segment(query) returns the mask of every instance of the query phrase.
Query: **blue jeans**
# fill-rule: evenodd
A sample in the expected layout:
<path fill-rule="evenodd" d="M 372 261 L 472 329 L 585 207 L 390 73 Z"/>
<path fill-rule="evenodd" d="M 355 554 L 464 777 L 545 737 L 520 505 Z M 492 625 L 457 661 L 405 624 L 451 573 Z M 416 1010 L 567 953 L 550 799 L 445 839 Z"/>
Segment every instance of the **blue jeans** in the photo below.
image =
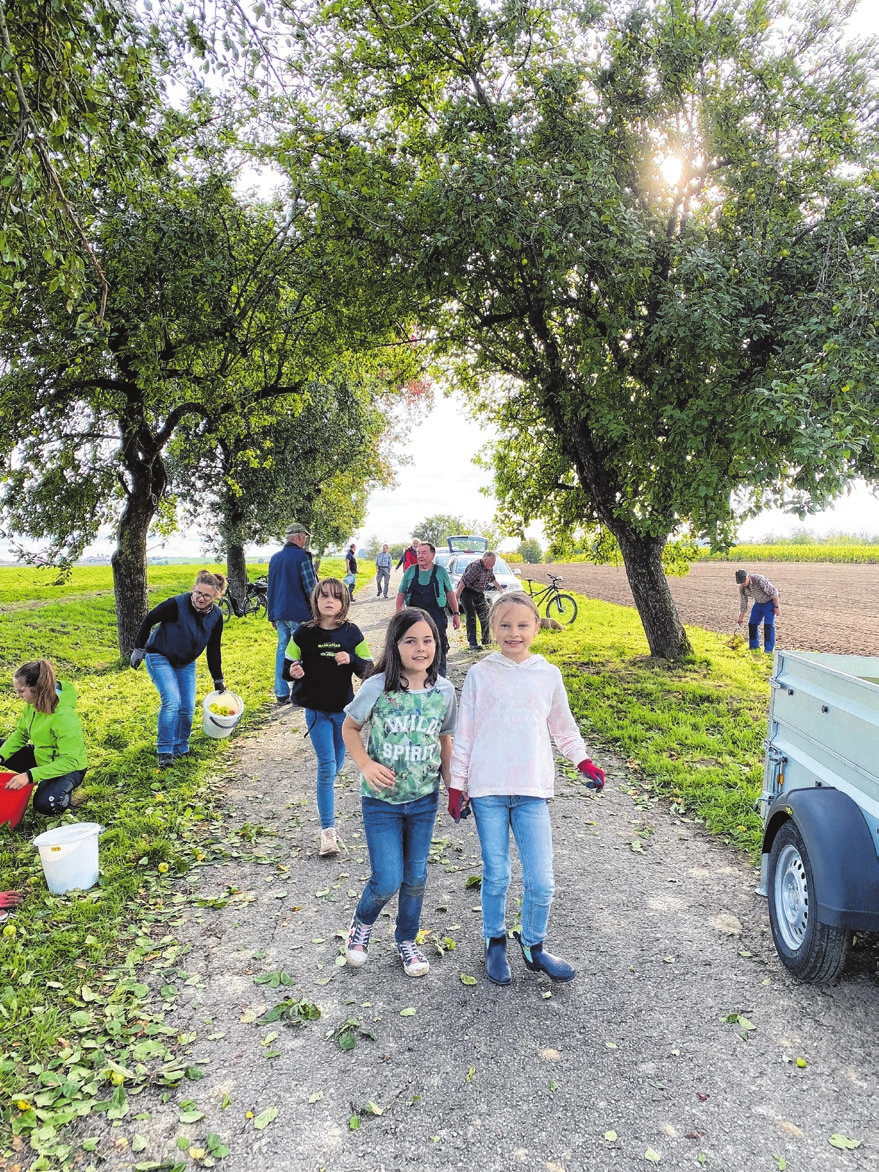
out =
<path fill-rule="evenodd" d="M 334 781 L 344 762 L 345 750 L 341 732 L 346 713 L 330 713 L 305 709 L 306 724 L 317 759 L 317 802 L 322 830 L 334 826 Z"/>
<path fill-rule="evenodd" d="M 770 600 L 765 603 L 754 602 L 748 619 L 749 639 L 749 648 L 759 650 L 759 624 L 763 622 L 764 646 L 764 651 L 768 653 L 773 652 L 775 644 L 775 623 L 774 602 Z"/>
<path fill-rule="evenodd" d="M 145 660 L 147 671 L 160 696 L 161 704 L 158 721 L 157 753 L 178 756 L 188 753 L 196 696 L 196 662 L 175 668 L 165 656 L 155 653 L 147 652 Z"/>
<path fill-rule="evenodd" d="M 278 700 L 290 695 L 290 683 L 282 678 L 282 673 L 286 650 L 292 636 L 301 622 L 294 620 L 276 620 L 278 642 L 277 643 L 275 673 L 275 693 Z"/>
<path fill-rule="evenodd" d="M 355 911 L 356 918 L 366 924 L 373 924 L 384 907 L 399 889 L 399 894 L 395 936 L 397 942 L 414 941 L 418 932 L 426 882 L 428 857 L 438 805 L 438 791 L 410 802 L 396 804 L 369 797 L 362 797 L 363 819 L 372 872 Z"/>
<path fill-rule="evenodd" d="M 483 932 L 486 938 L 503 936 L 506 932 L 505 910 L 507 893 L 511 877 L 510 852 L 510 828 L 515 838 L 522 866 L 524 891 L 522 907 L 522 943 L 529 947 L 543 942 L 546 935 L 549 913 L 554 891 L 553 860 L 551 826 L 547 800 L 537 797 L 491 795 L 471 799 L 483 860 L 482 898 Z"/>

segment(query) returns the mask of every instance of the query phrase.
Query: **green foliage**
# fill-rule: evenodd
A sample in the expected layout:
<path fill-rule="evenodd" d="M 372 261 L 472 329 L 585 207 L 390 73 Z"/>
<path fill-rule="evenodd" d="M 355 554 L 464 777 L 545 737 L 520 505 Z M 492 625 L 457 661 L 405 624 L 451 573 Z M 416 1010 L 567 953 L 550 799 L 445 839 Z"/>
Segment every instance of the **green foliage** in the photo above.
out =
<path fill-rule="evenodd" d="M 525 539 L 521 543 L 513 555 L 513 560 L 531 564 L 537 564 L 543 562 L 543 552 L 539 543 L 536 539 Z"/>
<path fill-rule="evenodd" d="M 56 292 L 73 306 L 89 285 L 96 290 L 95 310 L 109 291 L 95 244 L 93 207 L 86 193 L 97 177 L 111 172 L 118 189 L 149 179 L 168 144 L 155 113 L 160 104 L 155 72 L 156 49 L 147 30 L 124 0 L 73 0 L 47 5 L 37 0 L 0 0 L 0 50 L 4 56 L 0 79 L 0 223 L 3 227 L 0 254 L 0 319 L 15 313 L 19 293 L 36 280 L 49 295 Z M 30 252 L 35 245 L 43 262 L 38 271 L 30 264 Z"/>
<path fill-rule="evenodd" d="M 723 555 L 713 554 L 707 549 L 698 550 L 698 560 L 727 561 L 743 564 L 763 562 L 823 562 L 847 564 L 874 564 L 879 562 L 879 544 L 795 544 L 774 543 L 770 544 L 745 544 L 733 546 Z"/>
<path fill-rule="evenodd" d="M 484 537 L 488 542 L 488 548 L 497 550 L 502 534 L 495 526 L 483 522 L 465 519 L 459 516 L 437 514 L 425 518 L 414 527 L 412 536 L 430 542 L 436 546 L 437 550 L 447 549 L 446 537 L 457 535 L 470 535 Z"/>
<path fill-rule="evenodd" d="M 875 324 L 877 225 L 875 71 L 870 48 L 843 46 L 840 20 L 829 23 L 820 4 L 790 12 L 782 0 L 723 1 L 707 10 L 695 0 L 637 0 L 624 9 L 606 5 L 392 5 L 393 19 L 366 2 L 326 7 L 337 50 L 323 65 L 349 115 L 322 135 L 326 218 L 366 236 L 390 280 L 404 280 L 474 404 L 502 431 L 494 455 L 495 483 L 507 528 L 541 518 L 550 538 L 597 521 L 618 539 L 654 652 L 679 655 L 684 645 L 672 602 L 658 599 L 662 544 L 684 525 L 721 548 L 731 541 L 738 519 L 773 503 L 803 514 L 831 501 L 854 476 L 877 477 L 877 433 L 873 385 L 879 350 Z M 669 183 L 661 170 L 664 158 L 681 160 L 681 178 Z M 767 36 L 767 26 L 783 21 L 786 35 Z"/>

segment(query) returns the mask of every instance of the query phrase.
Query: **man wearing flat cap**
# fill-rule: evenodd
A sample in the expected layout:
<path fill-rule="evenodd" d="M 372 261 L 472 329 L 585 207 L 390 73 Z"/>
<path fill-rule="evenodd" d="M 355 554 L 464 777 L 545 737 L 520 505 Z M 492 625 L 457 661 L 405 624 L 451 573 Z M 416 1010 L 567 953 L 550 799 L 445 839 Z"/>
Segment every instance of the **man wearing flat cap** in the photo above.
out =
<path fill-rule="evenodd" d="M 290 702 L 290 684 L 282 678 L 285 652 L 292 635 L 299 625 L 311 618 L 310 596 L 316 583 L 316 576 L 312 562 L 312 555 L 306 548 L 310 533 L 304 525 L 294 522 L 286 528 L 284 546 L 272 556 L 269 564 L 267 602 L 268 617 L 278 635 L 275 671 L 275 692 L 278 704 L 285 704 Z"/>

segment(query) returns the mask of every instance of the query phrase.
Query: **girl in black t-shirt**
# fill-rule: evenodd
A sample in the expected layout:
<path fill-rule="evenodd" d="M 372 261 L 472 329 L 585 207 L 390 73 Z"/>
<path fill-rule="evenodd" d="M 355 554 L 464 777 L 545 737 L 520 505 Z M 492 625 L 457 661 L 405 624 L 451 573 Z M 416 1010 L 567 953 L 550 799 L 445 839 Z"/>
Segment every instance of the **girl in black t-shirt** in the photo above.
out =
<path fill-rule="evenodd" d="M 334 577 L 318 582 L 311 595 L 312 620 L 299 626 L 293 635 L 285 653 L 285 677 L 294 680 L 293 701 L 305 708 L 307 727 L 317 759 L 317 802 L 321 824 L 320 855 L 338 854 L 339 845 L 334 825 L 334 783 L 344 761 L 345 749 L 341 733 L 345 717 L 344 708 L 353 698 L 352 674 L 363 678 L 372 666 L 370 651 L 360 628 L 346 619 L 351 597 L 344 583 Z"/>

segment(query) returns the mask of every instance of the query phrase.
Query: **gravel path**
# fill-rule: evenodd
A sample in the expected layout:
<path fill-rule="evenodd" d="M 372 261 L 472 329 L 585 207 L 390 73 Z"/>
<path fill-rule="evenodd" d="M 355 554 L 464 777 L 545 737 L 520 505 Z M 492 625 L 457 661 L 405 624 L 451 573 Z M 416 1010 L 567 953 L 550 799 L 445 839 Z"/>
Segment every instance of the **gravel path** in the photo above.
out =
<path fill-rule="evenodd" d="M 207 1075 L 167 1098 L 151 1090 L 131 1102 L 140 1115 L 111 1132 L 117 1146 L 101 1145 L 105 1169 L 194 1167 L 177 1142 L 183 1136 L 198 1150 L 209 1131 L 222 1137 L 231 1153 L 217 1164 L 227 1172 L 461 1169 L 494 1172 L 519 1167 L 557 1172 L 636 1170 L 658 1160 L 663 1168 L 813 1172 L 875 1169 L 877 1159 L 879 992 L 874 949 L 861 948 L 840 983 L 823 990 L 797 984 L 777 962 L 753 868 L 691 821 L 648 797 L 626 762 L 596 747 L 594 755 L 609 773 L 606 793 L 596 797 L 561 772 L 553 809 L 557 887 L 549 944 L 580 969 L 572 986 L 553 988 L 512 957 L 514 984 L 501 990 L 483 981 L 478 891 L 467 880 L 479 874 L 479 850 L 471 819 L 457 827 L 442 813 L 438 821 L 423 920 L 431 941 L 446 941 L 444 954 L 431 947 L 431 973 L 421 980 L 406 979 L 393 952 L 391 918 L 381 919 L 364 969 L 336 966 L 345 930 L 368 870 L 355 776 L 347 766 L 340 783 L 338 825 L 348 851 L 336 859 L 319 858 L 313 758 L 299 711 L 277 714 L 264 729 L 240 738 L 226 782 L 225 836 L 234 832 L 242 857 L 210 862 L 178 883 L 182 920 L 168 929 L 182 948 L 172 965 L 143 975 L 157 993 L 175 967 L 184 972 L 166 1022 L 193 1038 L 186 1051 Z M 288 996 L 315 1003 L 322 1017 L 294 1028 L 260 1023 L 258 1017 Z M 376 648 L 393 604 L 371 599 L 357 603 L 354 615 Z M 189 1125 L 178 1121 L 181 1099 L 192 1099 L 205 1118 Z M 459 649 L 451 657 L 451 678 L 459 686 L 469 657 Z M 273 988 L 254 979 L 281 970 L 295 983 Z M 138 1133 L 148 1145 L 136 1156 L 118 1141 Z M 229 899 L 223 908 L 193 906 L 192 897 Z M 842 1151 L 829 1142 L 837 1133 L 862 1144 Z M 337 1037 L 347 1022 L 355 1048 L 342 1050 Z M 263 1130 L 254 1125 L 268 1107 L 278 1114 Z"/>

